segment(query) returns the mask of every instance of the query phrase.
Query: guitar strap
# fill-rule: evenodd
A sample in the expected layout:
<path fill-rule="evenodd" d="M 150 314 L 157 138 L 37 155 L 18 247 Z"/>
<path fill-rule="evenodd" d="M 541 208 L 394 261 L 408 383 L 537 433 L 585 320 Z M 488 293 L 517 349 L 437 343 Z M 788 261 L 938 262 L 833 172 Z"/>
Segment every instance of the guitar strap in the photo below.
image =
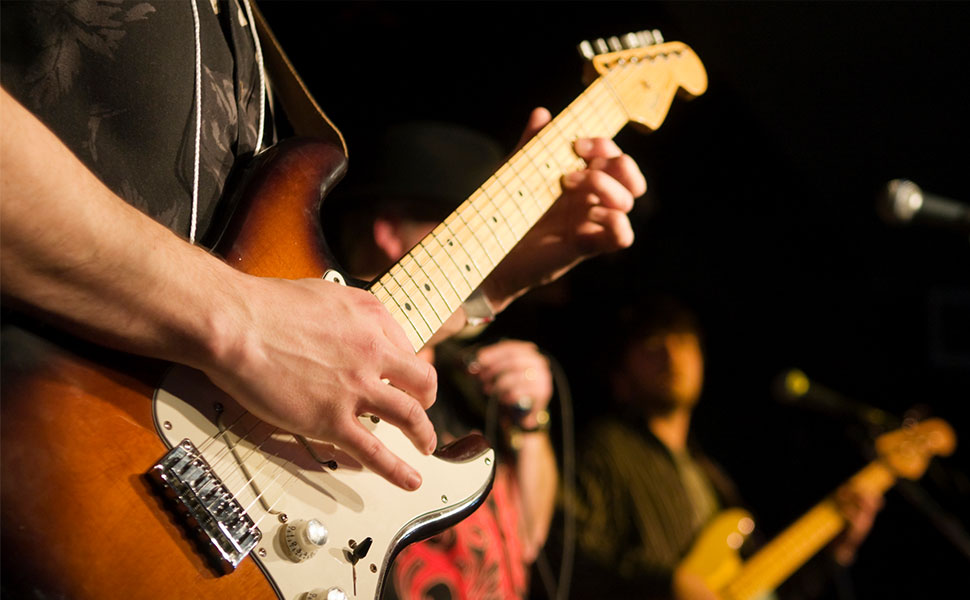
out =
<path fill-rule="evenodd" d="M 252 10 L 263 51 L 264 64 L 268 74 L 270 85 L 279 98 L 283 108 L 296 134 L 311 136 L 332 142 L 342 149 L 344 156 L 347 156 L 347 147 L 342 134 L 322 110 L 310 93 L 263 17 L 255 2 L 251 2 Z"/>

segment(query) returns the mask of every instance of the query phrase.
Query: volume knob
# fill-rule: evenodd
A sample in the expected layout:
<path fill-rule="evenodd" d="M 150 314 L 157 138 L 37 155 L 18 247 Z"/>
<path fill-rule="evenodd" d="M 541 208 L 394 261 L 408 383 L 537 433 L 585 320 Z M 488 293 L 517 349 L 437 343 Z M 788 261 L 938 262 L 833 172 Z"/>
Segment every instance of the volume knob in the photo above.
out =
<path fill-rule="evenodd" d="M 325 526 L 317 519 L 311 519 L 307 521 L 301 520 L 285 526 L 282 531 L 282 541 L 291 559 L 297 562 L 301 562 L 313 557 L 317 550 L 326 544 L 328 537 L 328 532 Z"/>

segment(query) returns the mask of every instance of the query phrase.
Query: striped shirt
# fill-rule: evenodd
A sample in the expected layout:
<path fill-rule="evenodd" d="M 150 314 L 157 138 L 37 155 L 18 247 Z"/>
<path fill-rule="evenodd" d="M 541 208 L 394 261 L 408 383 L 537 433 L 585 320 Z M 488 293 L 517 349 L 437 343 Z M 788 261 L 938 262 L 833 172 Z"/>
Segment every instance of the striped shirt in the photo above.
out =
<path fill-rule="evenodd" d="M 568 498 L 577 517 L 578 562 L 573 581 L 573 590 L 581 597 L 587 597 L 583 590 L 602 592 L 608 589 L 636 591 L 640 597 L 669 597 L 672 571 L 688 551 L 698 532 L 719 509 L 721 501 L 713 480 L 720 480 L 708 463 L 687 452 L 675 455 L 643 426 L 636 427 L 618 420 L 607 420 L 593 427 L 579 463 L 576 493 Z M 601 575 L 607 573 L 614 575 L 605 579 Z"/>

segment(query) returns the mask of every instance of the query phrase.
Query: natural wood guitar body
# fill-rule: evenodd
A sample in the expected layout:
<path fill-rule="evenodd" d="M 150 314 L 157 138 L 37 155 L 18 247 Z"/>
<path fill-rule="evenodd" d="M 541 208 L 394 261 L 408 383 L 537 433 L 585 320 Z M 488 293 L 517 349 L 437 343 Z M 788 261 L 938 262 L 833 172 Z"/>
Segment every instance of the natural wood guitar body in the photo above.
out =
<path fill-rule="evenodd" d="M 494 453 L 481 436 L 468 436 L 428 457 L 420 454 L 398 429 L 364 416 L 360 420 L 391 450 L 422 473 L 424 483 L 417 492 L 404 492 L 361 467 L 332 445 L 303 440 L 256 422 L 196 371 L 110 352 L 29 323 L 24 330 L 10 320 L 4 324 L 0 459 L 2 463 L 2 584 L 5 597 L 92 599 L 115 598 L 274 598 L 313 600 L 338 587 L 350 598 L 377 598 L 394 556 L 404 545 L 438 532 L 469 514 L 487 495 L 494 475 Z M 598 55 L 590 63 L 600 77 L 404 257 L 368 287 L 401 326 L 418 351 L 558 199 L 563 174 L 586 167 L 571 146 L 577 138 L 612 137 L 630 121 L 651 131 L 661 125 L 676 95 L 695 97 L 706 91 L 707 73 L 693 50 L 678 41 Z M 256 276 L 342 280 L 322 236 L 318 213 L 325 194 L 341 177 L 347 165 L 341 150 L 320 141 L 294 139 L 263 152 L 228 203 L 232 213 L 215 249 L 231 266 Z M 195 541 L 194 528 L 160 501 L 145 476 L 169 450 L 180 451 L 186 438 L 204 468 L 216 473 L 239 506 L 228 505 L 261 528 L 233 572 L 219 577 Z M 312 518 L 322 520 L 331 534 L 327 543 L 303 562 L 295 561 L 285 546 L 288 527 Z M 197 489 L 186 483 L 196 498 L 211 497 L 212 488 Z"/>
<path fill-rule="evenodd" d="M 329 445 L 313 443 L 314 455 L 284 432 L 268 434 L 260 447 L 235 436 L 233 440 L 246 455 L 237 463 L 232 459 L 209 407 L 238 416 L 243 411 L 197 372 L 102 349 L 30 323 L 23 328 L 5 322 L 3 337 L 2 428 L 2 563 L 4 596 L 75 598 L 195 598 L 211 596 L 294 599 L 311 590 L 341 587 L 351 597 L 372 598 L 378 593 L 392 557 L 406 544 L 439 531 L 471 512 L 487 495 L 494 470 L 494 454 L 480 436 L 470 436 L 428 458 L 415 451 L 397 429 L 366 417 L 361 420 L 424 475 L 425 484 L 414 494 L 397 490 Z M 291 140 L 263 154 L 245 184 L 217 251 L 232 265 L 250 274 L 290 278 L 322 276 L 334 267 L 320 231 L 319 210 L 324 194 L 342 175 L 346 161 L 336 148 L 311 140 Z M 223 448 L 208 460 L 231 488 L 262 530 L 263 537 L 256 549 L 231 574 L 221 575 L 205 551 L 145 475 L 183 437 Z M 321 518 L 336 538 L 349 529 L 374 540 L 373 551 L 354 569 L 343 552 L 348 539 L 332 539 L 316 556 L 300 564 L 286 554 L 280 535 L 288 506 L 293 517 Z M 240 474 L 255 459 L 261 460 L 244 474 L 264 487 L 255 495 Z M 274 482 L 259 480 L 261 464 L 273 468 Z M 272 507 L 261 506 L 256 497 L 272 498 Z M 326 466 L 311 458 L 326 455 Z"/>
<path fill-rule="evenodd" d="M 707 586 L 725 600 L 755 600 L 766 597 L 844 530 L 846 523 L 832 495 L 818 503 L 791 525 L 746 560 L 742 560 L 739 550 L 755 526 L 752 516 L 745 510 L 738 508 L 727 509 L 716 515 L 700 534 L 679 567 L 701 578 Z M 847 484 L 871 494 L 883 495 L 899 478 L 918 479 L 924 473 L 931 458 L 936 455 L 948 455 L 955 449 L 956 437 L 952 427 L 942 419 L 935 418 L 880 435 L 875 444 L 878 458 L 853 476 Z"/>

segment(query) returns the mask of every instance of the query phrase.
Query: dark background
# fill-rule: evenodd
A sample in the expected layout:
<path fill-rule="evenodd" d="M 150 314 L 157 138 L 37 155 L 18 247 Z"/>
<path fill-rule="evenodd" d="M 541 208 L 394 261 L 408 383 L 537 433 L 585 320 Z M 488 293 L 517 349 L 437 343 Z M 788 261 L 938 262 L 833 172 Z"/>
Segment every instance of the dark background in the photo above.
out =
<path fill-rule="evenodd" d="M 779 531 L 865 463 L 869 431 L 840 418 L 775 402 L 770 383 L 786 367 L 802 368 L 816 382 L 901 417 L 912 409 L 949 420 L 963 444 L 970 444 L 970 245 L 969 236 L 926 226 L 890 227 L 874 211 L 876 195 L 889 179 L 906 177 L 937 194 L 966 201 L 969 166 L 967 3 L 476 3 L 262 2 L 261 6 L 308 85 L 349 141 L 351 178 L 382 128 L 397 121 L 428 118 L 457 122 L 488 132 L 512 148 L 532 107 L 542 105 L 557 113 L 582 90 L 578 41 L 654 27 L 694 48 L 709 72 L 709 92 L 692 102 L 676 101 L 663 127 L 648 136 L 626 129 L 617 140 L 638 162 L 651 187 L 632 215 L 638 239 L 632 249 L 585 263 L 557 285 L 525 297 L 492 326 L 493 332 L 536 340 L 563 364 L 572 383 L 577 430 L 609 405 L 595 368 L 611 351 L 596 337 L 604 331 L 611 299 L 660 290 L 676 294 L 699 311 L 708 337 L 708 380 L 695 423 L 705 447 L 736 479 L 767 537 Z M 936 598 L 967 588 L 962 577 L 970 563 L 908 496 L 894 489 L 852 571 L 858 598 Z M 967 449 L 960 446 L 954 456 L 940 460 L 919 483 L 928 498 L 965 530 L 970 523 Z"/>

